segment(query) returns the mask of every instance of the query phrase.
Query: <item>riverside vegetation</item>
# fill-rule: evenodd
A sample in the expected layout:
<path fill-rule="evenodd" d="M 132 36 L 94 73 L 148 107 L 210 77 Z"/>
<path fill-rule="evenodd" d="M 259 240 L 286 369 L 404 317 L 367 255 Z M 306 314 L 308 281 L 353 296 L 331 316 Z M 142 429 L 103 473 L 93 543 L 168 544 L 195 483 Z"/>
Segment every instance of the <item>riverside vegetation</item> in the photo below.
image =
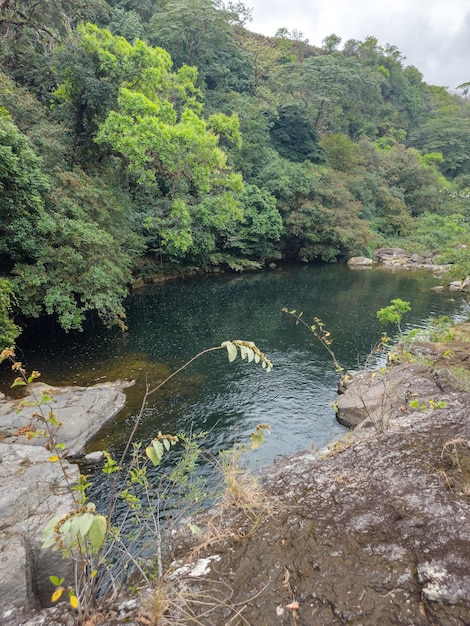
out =
<path fill-rule="evenodd" d="M 43 547 L 59 551 L 71 564 L 72 581 L 51 573 L 50 580 L 54 588 L 50 601 L 56 603 L 65 593 L 74 612 L 74 622 L 81 625 L 99 622 L 99 597 L 106 597 L 107 602 L 116 602 L 123 588 L 133 578 L 140 585 L 159 579 L 152 610 L 153 623 L 160 623 L 177 586 L 173 581 L 175 574 L 164 567 L 163 554 L 169 550 L 170 530 L 182 525 L 185 518 L 188 530 L 202 542 L 202 530 L 191 520 L 200 507 L 199 500 L 216 503 L 222 520 L 225 507 L 235 504 L 245 515 L 254 530 L 262 514 L 265 499 L 258 485 L 258 480 L 240 467 L 239 461 L 248 444 L 223 451 L 219 460 L 205 459 L 221 472 L 225 486 L 221 496 L 206 492 L 200 478 L 195 476 L 196 464 L 203 451 L 198 441 L 205 435 L 196 433 L 174 435 L 158 433 L 143 452 L 142 445 L 134 440 L 149 398 L 198 359 L 211 352 L 226 349 L 230 363 L 240 355 L 241 359 L 261 365 L 268 373 L 273 364 L 251 341 L 224 341 L 220 346 L 203 350 L 153 388 L 147 389 L 130 435 L 119 462 L 104 452 L 103 474 L 114 475 L 106 514 L 98 512 L 95 504 L 89 500 L 86 493 L 91 484 L 88 475 L 80 474 L 77 481 L 71 477 L 65 444 L 60 442 L 60 417 L 52 408 L 53 397 L 47 392 L 36 393 L 31 389 L 34 400 L 27 405 L 35 408 L 30 426 L 21 430 L 27 438 L 43 437 L 50 452 L 49 462 L 60 465 L 69 493 L 74 503 L 72 510 L 50 519 L 43 531 Z M 0 356 L 0 361 L 10 360 L 12 370 L 18 374 L 11 387 L 28 387 L 41 376 L 34 370 L 29 376 L 11 349 L 5 349 Z M 179 442 L 183 449 L 178 461 L 162 472 L 159 478 L 147 476 L 148 463 L 158 467 L 165 456 Z M 263 442 L 270 425 L 259 424 L 251 435 L 250 447 L 256 450 Z M 210 545 L 220 540 L 220 525 L 214 525 L 214 532 L 204 534 L 204 545 Z M 124 503 L 125 511 L 119 510 L 119 502 Z M 180 601 L 178 611 L 185 613 Z M 166 595 L 161 594 L 164 587 L 168 588 Z M 28 403 L 22 401 L 19 410 Z M 159 611 L 156 603 L 162 603 Z"/>
<path fill-rule="evenodd" d="M 250 7 L 218 0 L 172 0 L 168 2 L 103 0 L 31 3 L 26 0 L 13 0 L 0 4 L 0 342 L 4 348 L 15 341 L 25 320 L 43 315 L 53 316 L 64 330 L 81 329 L 85 318 L 97 315 L 105 324 L 125 327 L 124 298 L 134 280 L 141 284 L 155 276 L 230 268 L 234 270 L 261 267 L 277 258 L 332 261 L 354 254 L 367 254 L 380 244 L 394 244 L 418 252 L 439 251 L 462 279 L 469 272 L 470 108 L 467 84 L 451 90 L 424 83 L 419 69 L 408 65 L 393 43 L 380 44 L 375 37 L 343 42 L 336 34 L 326 35 L 321 47 L 310 45 L 300 32 L 282 28 L 271 38 L 249 31 Z"/>

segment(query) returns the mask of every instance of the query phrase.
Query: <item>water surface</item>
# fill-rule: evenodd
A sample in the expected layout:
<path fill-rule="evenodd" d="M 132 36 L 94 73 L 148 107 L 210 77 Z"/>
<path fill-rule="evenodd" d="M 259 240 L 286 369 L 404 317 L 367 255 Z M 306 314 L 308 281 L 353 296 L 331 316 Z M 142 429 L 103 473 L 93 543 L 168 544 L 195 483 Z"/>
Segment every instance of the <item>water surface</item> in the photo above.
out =
<path fill-rule="evenodd" d="M 307 322 L 319 316 L 331 333 L 335 355 L 345 368 L 354 369 L 363 363 L 384 328 L 377 321 L 375 312 L 397 297 L 411 302 L 412 312 L 406 316 L 407 327 L 424 326 L 429 318 L 441 315 L 460 316 L 466 307 L 462 295 L 430 291 L 438 282 L 429 272 L 393 271 L 382 269 L 352 270 L 343 265 L 289 267 L 250 274 L 209 276 L 144 289 L 129 297 L 126 305 L 128 330 L 125 334 L 90 324 L 83 333 L 63 334 L 46 322 L 21 338 L 26 367 L 41 370 L 43 380 L 51 384 L 87 384 L 119 378 L 134 378 L 137 385 L 127 390 L 128 406 L 90 445 L 90 450 L 106 448 L 117 453 L 122 449 L 140 405 L 145 384 L 154 385 L 201 350 L 231 339 L 253 340 L 275 365 L 268 374 L 259 366 L 240 361 L 229 364 L 225 350 L 205 355 L 153 397 L 146 410 L 136 438 L 147 442 L 159 431 L 173 433 L 205 430 L 209 432 L 205 442 L 212 452 L 246 439 L 259 422 L 271 424 L 271 436 L 255 457 L 262 463 L 271 462 L 277 454 L 291 453 L 314 446 L 318 449 L 345 431 L 335 420 L 331 404 L 335 399 L 337 379 L 330 356 L 306 329 L 281 312 L 282 307 L 303 311 Z"/>

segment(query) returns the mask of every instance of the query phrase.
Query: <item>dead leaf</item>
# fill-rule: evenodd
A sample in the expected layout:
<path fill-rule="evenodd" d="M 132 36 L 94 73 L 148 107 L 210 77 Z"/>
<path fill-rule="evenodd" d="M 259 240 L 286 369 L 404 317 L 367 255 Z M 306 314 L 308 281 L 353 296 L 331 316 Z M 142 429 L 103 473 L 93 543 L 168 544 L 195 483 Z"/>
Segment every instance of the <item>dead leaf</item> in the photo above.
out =
<path fill-rule="evenodd" d="M 293 602 L 285 606 L 289 610 L 294 611 L 298 609 L 299 609 L 299 603 L 296 601 Z"/>

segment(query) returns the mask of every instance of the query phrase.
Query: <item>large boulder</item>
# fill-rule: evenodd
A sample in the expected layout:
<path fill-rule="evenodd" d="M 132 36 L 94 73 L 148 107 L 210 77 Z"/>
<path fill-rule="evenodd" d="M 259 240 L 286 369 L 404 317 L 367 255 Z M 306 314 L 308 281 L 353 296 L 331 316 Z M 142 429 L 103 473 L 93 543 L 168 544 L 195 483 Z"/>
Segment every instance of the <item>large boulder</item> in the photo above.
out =
<path fill-rule="evenodd" d="M 14 442 L 31 445 L 44 446 L 47 440 L 43 437 L 28 438 L 26 430 L 31 426 L 41 429 L 41 422 L 34 417 L 35 413 L 42 413 L 46 416 L 51 410 L 61 423 L 57 439 L 66 446 L 70 456 L 77 455 L 82 452 L 86 444 L 101 428 L 106 422 L 115 417 L 125 404 L 126 397 L 122 390 L 132 383 L 118 381 L 87 387 L 50 387 L 43 383 L 36 383 L 30 386 L 28 394 L 25 398 L 0 401 L 0 438 L 5 442 Z M 38 407 L 37 404 L 44 392 L 51 397 L 50 401 Z"/>
<path fill-rule="evenodd" d="M 348 267 L 372 267 L 373 263 L 373 260 L 369 258 L 361 256 L 356 256 L 358 257 L 354 257 L 350 258 L 347 262 Z"/>
<path fill-rule="evenodd" d="M 380 371 L 365 370 L 352 374 L 347 384 L 340 388 L 340 394 L 335 404 L 336 412 L 338 421 L 345 426 L 352 428 L 366 420 L 375 426 L 381 427 L 386 426 L 391 419 L 401 412 L 406 411 L 409 404 L 414 400 L 421 404 L 426 403 L 439 397 L 442 393 L 439 380 L 433 376 L 428 367 L 415 363 L 406 362 L 400 365 Z"/>
<path fill-rule="evenodd" d="M 65 578 L 66 584 L 73 583 L 73 563 L 62 558 L 60 553 L 42 549 L 41 541 L 44 526 L 53 517 L 66 513 L 75 507 L 70 487 L 79 476 L 79 467 L 64 460 L 60 463 L 51 461 L 52 452 L 46 449 L 47 439 L 43 436 L 32 437 L 27 433 L 44 428 L 44 420 L 52 414 L 61 424 L 57 433 L 57 441 L 64 444 L 66 453 L 70 456 L 81 454 L 87 442 L 99 431 L 102 426 L 122 409 L 126 400 L 123 389 L 130 384 L 118 381 L 89 387 L 70 387 L 56 388 L 40 383 L 29 385 L 26 396 L 20 399 L 0 398 L 0 608 L 6 616 L 10 607 L 20 607 L 27 610 L 49 605 L 53 588 L 48 577 L 52 575 Z M 44 393 L 49 399 L 43 403 Z"/>
<path fill-rule="evenodd" d="M 41 539 L 43 528 L 48 521 L 57 515 L 68 512 L 73 506 L 73 500 L 63 469 L 65 469 L 72 482 L 78 478 L 79 471 L 77 466 L 64 462 L 63 466 L 49 461 L 51 453 L 40 447 L 0 442 L 0 609 L 4 610 L 8 607 L 14 606 L 30 609 L 48 605 L 53 589 L 48 577 L 54 575 L 65 578 L 70 584 L 73 580 L 73 564 L 64 560 L 59 553 L 41 548 Z"/>

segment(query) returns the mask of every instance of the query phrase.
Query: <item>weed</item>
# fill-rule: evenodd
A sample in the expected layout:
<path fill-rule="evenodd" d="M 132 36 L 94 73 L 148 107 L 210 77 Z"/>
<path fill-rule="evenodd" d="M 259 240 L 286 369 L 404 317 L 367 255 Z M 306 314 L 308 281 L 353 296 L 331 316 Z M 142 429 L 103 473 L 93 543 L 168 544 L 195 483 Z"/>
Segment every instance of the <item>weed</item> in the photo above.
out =
<path fill-rule="evenodd" d="M 53 398 L 44 393 L 32 403 L 38 409 L 34 416 L 41 427 L 28 430 L 31 436 L 47 436 L 46 446 L 51 452 L 50 462 L 58 462 L 61 466 L 74 502 L 73 509 L 64 515 L 53 518 L 47 523 L 43 533 L 43 547 L 58 550 L 64 558 L 72 560 L 75 570 L 74 586 L 65 585 L 64 579 L 54 576 L 49 578 L 55 588 L 52 598 L 53 603 L 66 594 L 80 624 L 89 623 L 96 608 L 98 596 L 104 594 L 116 598 L 131 574 L 137 574 L 145 583 L 150 583 L 155 562 L 157 578 L 163 579 L 165 573 L 162 556 L 166 516 L 164 510 L 170 506 L 172 523 L 182 519 L 182 511 L 176 512 L 178 503 L 197 501 L 199 494 L 196 481 L 191 480 L 201 451 L 196 437 L 183 435 L 176 436 L 159 432 L 145 448 L 134 437 L 150 396 L 197 359 L 210 352 L 226 348 L 230 363 L 239 354 L 243 361 L 259 363 L 267 372 L 272 368 L 272 364 L 253 342 L 234 340 L 202 351 L 152 389 L 147 388 L 130 436 L 119 461 L 106 452 L 102 472 L 113 476 L 107 513 L 103 516 L 87 496 L 87 490 L 92 484 L 87 475 L 81 475 L 77 483 L 73 484 L 68 477 L 65 446 L 57 441 L 57 437 L 61 424 L 48 404 Z M 255 482 L 236 468 L 235 460 L 240 458 L 235 454 L 231 476 L 227 469 L 226 483 L 244 510 L 251 513 L 255 511 Z M 177 445 L 182 446 L 182 453 L 179 461 L 171 472 L 162 472 L 160 482 L 155 483 L 149 479 L 147 471 L 149 465 L 160 466 L 163 458 Z M 12 386 L 28 385 L 41 375 L 35 371 L 28 377 L 21 363 L 16 361 L 13 350 L 3 350 L 0 360 L 10 359 L 13 370 L 19 374 Z M 251 436 L 251 446 L 256 449 L 264 440 L 264 434 L 269 427 L 265 424 L 259 426 Z M 188 523 L 190 532 L 202 540 L 202 533 L 195 524 Z M 144 536 L 149 536 L 152 552 L 144 553 Z M 116 526 L 113 521 L 118 508 L 120 517 Z M 164 613 L 165 607 L 163 603 L 156 613 Z M 203 602 L 211 603 L 207 597 Z"/>
<path fill-rule="evenodd" d="M 451 366 L 439 370 L 439 374 L 443 375 L 446 381 L 451 387 L 457 391 L 464 392 L 470 392 L 470 372 L 467 368 L 460 366 Z"/>

